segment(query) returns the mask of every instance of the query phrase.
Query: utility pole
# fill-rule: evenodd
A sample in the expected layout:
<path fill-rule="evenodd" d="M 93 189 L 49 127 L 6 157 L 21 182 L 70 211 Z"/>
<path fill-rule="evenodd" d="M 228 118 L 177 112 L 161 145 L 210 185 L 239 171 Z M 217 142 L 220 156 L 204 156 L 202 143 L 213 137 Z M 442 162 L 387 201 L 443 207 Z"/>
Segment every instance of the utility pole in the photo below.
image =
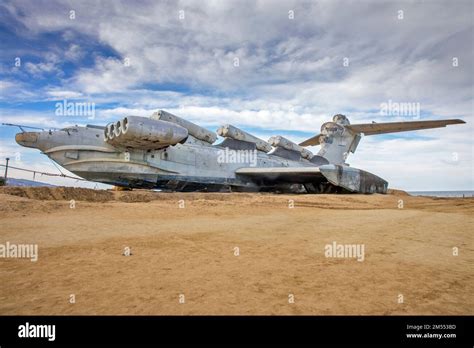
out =
<path fill-rule="evenodd" d="M 6 163 L 4 176 L 5 184 L 5 186 L 7 182 L 7 178 L 8 168 L 9 158 L 6 158 Z"/>

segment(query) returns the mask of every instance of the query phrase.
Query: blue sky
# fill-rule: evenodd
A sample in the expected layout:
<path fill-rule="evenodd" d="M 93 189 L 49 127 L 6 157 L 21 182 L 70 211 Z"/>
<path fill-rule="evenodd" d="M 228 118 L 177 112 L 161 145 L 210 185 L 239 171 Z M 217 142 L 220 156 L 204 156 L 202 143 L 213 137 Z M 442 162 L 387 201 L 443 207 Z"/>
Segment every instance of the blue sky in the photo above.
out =
<path fill-rule="evenodd" d="M 319 132 L 320 125 L 337 113 L 346 114 L 352 123 L 403 121 L 415 120 L 413 115 L 381 115 L 381 104 L 390 101 L 402 103 L 420 103 L 420 119 L 463 118 L 468 124 L 439 129 L 398 134 L 365 137 L 356 152 L 347 159 L 352 166 L 365 169 L 386 179 L 392 187 L 410 190 L 473 190 L 473 102 L 474 56 L 473 1 L 419 1 L 171 1 L 33 1 L 17 0 L 0 3 L 0 117 L 2 122 L 17 123 L 48 128 L 90 123 L 104 125 L 125 115 L 149 115 L 159 109 L 164 109 L 213 130 L 223 123 L 231 123 L 265 139 L 280 134 L 298 142 Z M 7 157 L 20 158 L 19 166 L 57 172 L 50 160 L 33 149 L 22 148 L 14 142 L 15 128 L 0 127 L 0 161 Z M 55 116 L 55 104 L 65 100 L 95 103 L 96 111 L 94 121 L 83 117 Z M 79 184 L 68 180 L 43 178 L 45 182 L 69 185 Z M 31 175 L 13 171 L 10 175 L 32 179 Z"/>

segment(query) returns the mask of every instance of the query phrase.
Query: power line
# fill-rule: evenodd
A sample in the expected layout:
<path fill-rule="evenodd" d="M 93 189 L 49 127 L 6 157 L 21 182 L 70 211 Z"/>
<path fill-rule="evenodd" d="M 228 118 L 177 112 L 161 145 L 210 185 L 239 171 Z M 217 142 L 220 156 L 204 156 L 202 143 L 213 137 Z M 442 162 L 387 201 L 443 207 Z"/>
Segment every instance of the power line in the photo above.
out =
<path fill-rule="evenodd" d="M 61 174 L 50 173 L 33 170 L 22 168 L 11 166 L 9 164 L 8 168 L 13 169 L 29 172 L 33 173 L 34 175 L 37 173 L 42 175 L 58 177 L 70 178 L 71 179 L 83 181 L 90 181 L 88 180 L 77 177 L 75 177 L 64 174 L 61 171 Z M 0 164 L 1 167 L 6 167 L 6 165 Z"/>

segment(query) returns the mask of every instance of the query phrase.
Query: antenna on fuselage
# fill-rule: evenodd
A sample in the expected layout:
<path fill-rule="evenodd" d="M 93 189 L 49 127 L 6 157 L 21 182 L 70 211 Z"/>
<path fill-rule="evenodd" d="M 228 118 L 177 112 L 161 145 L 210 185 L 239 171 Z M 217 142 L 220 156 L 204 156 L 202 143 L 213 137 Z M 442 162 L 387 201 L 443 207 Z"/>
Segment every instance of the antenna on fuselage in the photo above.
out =
<path fill-rule="evenodd" d="M 1 124 L 7 126 L 11 126 L 18 127 L 23 133 L 25 132 L 24 128 L 34 129 L 43 130 L 44 132 L 44 128 L 35 127 L 22 125 L 7 123 L 3 123 Z"/>

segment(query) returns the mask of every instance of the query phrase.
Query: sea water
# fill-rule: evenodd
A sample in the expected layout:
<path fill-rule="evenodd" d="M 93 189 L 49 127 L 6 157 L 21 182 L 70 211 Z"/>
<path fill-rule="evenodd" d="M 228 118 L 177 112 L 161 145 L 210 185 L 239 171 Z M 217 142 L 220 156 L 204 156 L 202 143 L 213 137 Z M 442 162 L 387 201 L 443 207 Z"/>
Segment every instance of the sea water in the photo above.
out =
<path fill-rule="evenodd" d="M 472 190 L 467 190 L 465 191 L 408 191 L 409 194 L 415 196 L 424 196 L 443 197 L 474 197 L 474 191 Z"/>

